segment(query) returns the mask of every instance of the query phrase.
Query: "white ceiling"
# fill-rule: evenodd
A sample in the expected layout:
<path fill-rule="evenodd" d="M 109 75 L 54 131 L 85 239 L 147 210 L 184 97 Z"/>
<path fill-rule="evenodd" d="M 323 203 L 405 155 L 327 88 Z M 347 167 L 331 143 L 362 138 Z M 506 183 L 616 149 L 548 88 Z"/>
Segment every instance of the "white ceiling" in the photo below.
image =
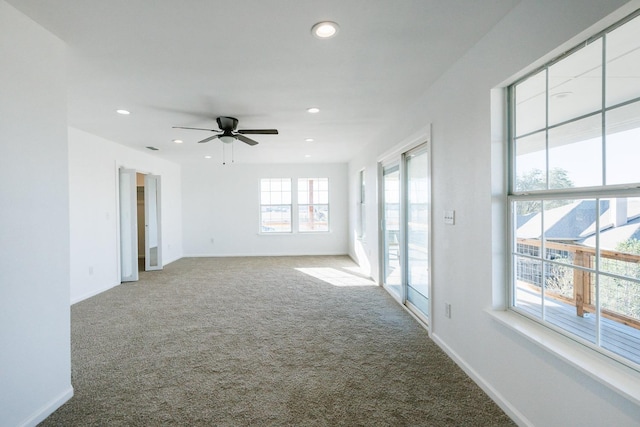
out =
<path fill-rule="evenodd" d="M 212 154 L 214 162 L 222 158 L 222 141 L 196 144 L 212 133 L 175 129 L 171 126 L 216 128 L 215 116 L 237 116 L 240 128 L 278 128 L 280 135 L 250 135 L 261 143 L 253 147 L 235 141 L 235 161 L 245 163 L 268 162 L 345 162 L 375 138 L 386 133 L 393 139 L 404 134 L 393 126 L 429 86 L 520 0 L 83 0 L 7 0 L 13 5 L 68 44 L 69 125 L 108 139 L 179 163 L 204 162 L 204 154 Z M 329 19 L 341 25 L 337 37 L 319 41 L 309 33 L 313 23 Z M 322 110 L 313 116 L 305 110 L 314 105 Z M 132 111 L 127 117 L 114 112 L 120 108 Z M 160 151 L 148 151 L 145 146 L 156 146 Z M 172 139 L 183 139 L 184 144 L 174 144 Z"/>

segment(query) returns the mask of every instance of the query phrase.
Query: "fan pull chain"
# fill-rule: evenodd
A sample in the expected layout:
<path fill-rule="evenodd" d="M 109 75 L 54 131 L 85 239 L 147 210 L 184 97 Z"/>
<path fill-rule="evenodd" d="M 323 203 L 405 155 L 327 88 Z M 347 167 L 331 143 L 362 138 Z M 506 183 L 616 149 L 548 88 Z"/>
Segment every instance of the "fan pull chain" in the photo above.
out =
<path fill-rule="evenodd" d="M 225 158 L 225 144 L 221 144 L 222 148 L 222 157 L 223 161 L 222 164 L 225 165 L 226 165 Z"/>
<path fill-rule="evenodd" d="M 235 141 L 231 143 L 232 157 L 232 163 L 234 163 L 234 151 Z"/>

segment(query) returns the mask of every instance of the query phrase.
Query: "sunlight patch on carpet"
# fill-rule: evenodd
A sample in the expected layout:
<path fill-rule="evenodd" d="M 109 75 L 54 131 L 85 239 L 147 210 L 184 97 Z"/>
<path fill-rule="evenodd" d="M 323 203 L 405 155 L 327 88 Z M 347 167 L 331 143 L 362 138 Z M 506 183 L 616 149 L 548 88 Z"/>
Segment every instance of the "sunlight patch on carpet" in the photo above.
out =
<path fill-rule="evenodd" d="M 297 270 L 334 286 L 341 287 L 370 286 L 377 286 L 375 282 L 365 278 L 356 276 L 353 274 L 346 271 L 342 271 L 334 268 L 295 268 Z"/>

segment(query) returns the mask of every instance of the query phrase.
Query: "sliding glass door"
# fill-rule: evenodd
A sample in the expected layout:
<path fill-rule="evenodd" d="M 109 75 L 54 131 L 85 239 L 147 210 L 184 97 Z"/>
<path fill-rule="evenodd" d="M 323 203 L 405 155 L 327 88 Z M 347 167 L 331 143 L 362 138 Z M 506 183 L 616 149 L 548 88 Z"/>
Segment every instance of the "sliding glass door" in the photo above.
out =
<path fill-rule="evenodd" d="M 381 172 L 381 195 L 382 201 L 381 218 L 381 271 L 383 285 L 389 292 L 426 322 L 429 316 L 430 296 L 430 184 L 429 155 L 426 143 L 409 151 L 396 155 L 396 159 L 391 158 L 382 164 Z"/>
<path fill-rule="evenodd" d="M 386 288 L 398 298 L 402 298 L 402 273 L 400 259 L 400 173 L 399 163 L 383 167 L 383 218 L 382 222 L 383 252 L 383 283 Z"/>
<path fill-rule="evenodd" d="M 407 291 L 406 295 L 407 303 L 413 305 L 418 311 L 426 316 L 429 316 L 429 213 L 430 209 L 429 200 L 429 165 L 426 147 L 419 147 L 404 155 L 406 176 L 405 182 L 406 194 L 406 256 L 407 273 L 406 277 Z"/>

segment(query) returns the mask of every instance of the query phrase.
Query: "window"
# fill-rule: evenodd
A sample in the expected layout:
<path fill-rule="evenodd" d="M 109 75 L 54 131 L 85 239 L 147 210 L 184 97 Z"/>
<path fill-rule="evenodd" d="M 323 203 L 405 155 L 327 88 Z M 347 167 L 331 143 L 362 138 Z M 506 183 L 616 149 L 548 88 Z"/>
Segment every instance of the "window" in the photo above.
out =
<path fill-rule="evenodd" d="M 640 36 L 640 16 L 636 13 L 509 86 L 510 114 L 510 182 L 509 186 L 510 234 L 510 308 L 640 371 L 640 166 Z"/>
<path fill-rule="evenodd" d="M 329 231 L 329 201 L 328 178 L 300 178 L 298 181 L 298 229 L 300 232 Z"/>
<path fill-rule="evenodd" d="M 291 179 L 287 178 L 270 178 L 261 180 L 261 231 L 266 233 L 273 232 L 292 232 L 292 220 Z"/>
<path fill-rule="evenodd" d="M 366 214 L 365 193 L 366 195 L 365 186 L 365 170 L 361 170 L 359 173 L 359 190 L 358 223 L 358 238 L 364 240 L 366 236 Z"/>

